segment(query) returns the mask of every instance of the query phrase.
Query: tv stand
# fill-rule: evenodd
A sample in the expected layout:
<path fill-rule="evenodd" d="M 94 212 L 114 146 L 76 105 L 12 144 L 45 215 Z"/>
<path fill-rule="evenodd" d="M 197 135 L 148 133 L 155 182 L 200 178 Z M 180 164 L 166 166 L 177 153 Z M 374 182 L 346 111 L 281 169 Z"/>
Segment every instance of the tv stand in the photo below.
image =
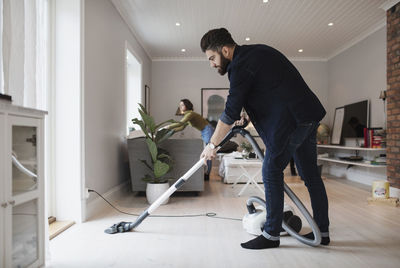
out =
<path fill-rule="evenodd" d="M 370 161 L 375 156 L 372 156 L 373 153 L 377 154 L 386 152 L 386 148 L 369 148 L 349 146 L 331 145 L 317 145 L 318 151 L 318 160 L 326 162 L 331 162 L 341 164 L 347 164 L 349 168 L 353 166 L 358 166 L 372 168 L 386 168 L 386 164 L 374 164 Z M 364 159 L 360 161 L 343 160 L 339 158 L 348 155 L 348 151 L 353 151 L 357 157 L 361 151 L 364 155 L 363 157 Z M 322 156 L 321 152 L 328 153 L 328 156 Z"/>

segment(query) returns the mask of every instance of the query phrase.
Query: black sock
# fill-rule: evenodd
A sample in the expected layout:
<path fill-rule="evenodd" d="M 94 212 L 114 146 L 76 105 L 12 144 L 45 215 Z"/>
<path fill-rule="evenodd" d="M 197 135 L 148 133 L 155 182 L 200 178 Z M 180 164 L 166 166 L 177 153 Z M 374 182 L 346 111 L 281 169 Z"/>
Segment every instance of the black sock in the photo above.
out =
<path fill-rule="evenodd" d="M 280 243 L 280 241 L 278 240 L 276 241 L 270 240 L 266 238 L 262 235 L 259 236 L 245 243 L 241 243 L 241 245 L 243 248 L 250 249 L 259 249 L 274 248 L 279 247 Z"/>
<path fill-rule="evenodd" d="M 324 245 L 328 245 L 330 243 L 330 239 L 329 236 L 327 237 L 321 237 L 321 243 L 319 244 Z M 314 240 L 312 239 L 314 239 L 314 235 L 313 232 L 311 232 L 303 236 L 306 238 Z"/>

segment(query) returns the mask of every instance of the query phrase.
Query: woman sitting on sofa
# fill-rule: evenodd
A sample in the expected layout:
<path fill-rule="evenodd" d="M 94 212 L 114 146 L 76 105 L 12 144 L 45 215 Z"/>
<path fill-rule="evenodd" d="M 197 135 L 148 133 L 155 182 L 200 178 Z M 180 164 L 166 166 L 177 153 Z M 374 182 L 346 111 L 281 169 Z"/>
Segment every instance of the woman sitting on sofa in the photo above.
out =
<path fill-rule="evenodd" d="M 180 122 L 172 124 L 166 127 L 176 132 L 181 131 L 188 125 L 189 125 L 197 129 L 201 132 L 202 139 L 206 145 L 208 144 L 214 132 L 214 128 L 210 125 L 208 121 L 199 114 L 193 111 L 193 105 L 190 100 L 186 99 L 181 99 L 179 104 L 179 108 L 183 117 Z M 208 159 L 207 164 L 207 170 L 205 173 L 205 180 L 209 180 L 209 176 L 211 169 L 212 161 Z"/>

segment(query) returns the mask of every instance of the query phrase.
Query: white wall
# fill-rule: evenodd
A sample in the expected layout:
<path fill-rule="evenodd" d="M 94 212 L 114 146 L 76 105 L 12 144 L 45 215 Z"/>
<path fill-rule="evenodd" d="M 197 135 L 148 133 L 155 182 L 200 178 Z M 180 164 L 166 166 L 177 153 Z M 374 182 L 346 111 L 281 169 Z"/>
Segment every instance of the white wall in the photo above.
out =
<path fill-rule="evenodd" d="M 383 101 L 379 99 L 379 94 L 381 90 L 386 90 L 386 25 L 384 27 L 370 35 L 355 45 L 328 61 L 329 85 L 328 106 L 330 118 L 329 119 L 330 125 L 332 125 L 335 108 L 351 103 L 366 99 L 370 99 L 371 103 L 371 110 L 370 125 L 374 127 L 382 127 L 384 122 L 383 111 Z"/>
<path fill-rule="evenodd" d="M 201 113 L 201 88 L 229 88 L 229 83 L 227 75 L 223 76 L 219 75 L 216 69 L 210 67 L 208 61 L 154 61 L 152 65 L 151 113 L 157 121 L 173 118 L 177 120 L 182 118 L 178 116 L 174 116 L 180 99 L 187 98 L 193 102 L 194 110 Z M 328 101 L 327 66 L 327 62 L 307 61 L 295 61 L 294 64 L 299 70 L 310 87 L 320 99 L 323 105 L 327 107 Z M 186 128 L 183 133 L 175 134 L 175 136 L 183 138 L 191 138 L 195 137 L 200 138 L 200 133 L 192 128 Z"/>
<path fill-rule="evenodd" d="M 150 85 L 151 75 L 151 61 L 131 32 L 110 0 L 85 0 L 84 69 L 85 78 L 84 109 L 84 116 L 85 126 L 84 131 L 85 143 L 84 147 L 86 187 L 94 189 L 100 193 L 104 193 L 126 181 L 129 177 L 128 161 L 126 149 L 126 118 L 125 65 L 125 45 L 126 40 L 143 63 L 142 81 L 144 86 L 146 84 Z M 96 197 L 91 195 L 90 199 Z"/>

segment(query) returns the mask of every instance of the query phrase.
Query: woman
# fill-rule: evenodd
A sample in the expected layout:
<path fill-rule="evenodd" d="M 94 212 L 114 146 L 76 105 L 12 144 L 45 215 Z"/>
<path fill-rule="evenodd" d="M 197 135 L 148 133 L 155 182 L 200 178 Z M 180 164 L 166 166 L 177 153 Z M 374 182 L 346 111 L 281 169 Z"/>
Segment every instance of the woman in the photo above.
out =
<path fill-rule="evenodd" d="M 179 108 L 184 117 L 182 119 L 180 122 L 169 125 L 167 128 L 175 131 L 176 132 L 181 131 L 188 125 L 189 125 L 197 129 L 201 132 L 202 139 L 206 145 L 208 144 L 214 132 L 214 128 L 209 124 L 209 122 L 200 115 L 193 111 L 193 105 L 190 100 L 186 99 L 182 99 L 179 104 Z M 211 169 L 212 161 L 208 159 L 207 164 L 207 170 L 205 174 L 205 180 L 209 180 L 209 176 Z"/>

